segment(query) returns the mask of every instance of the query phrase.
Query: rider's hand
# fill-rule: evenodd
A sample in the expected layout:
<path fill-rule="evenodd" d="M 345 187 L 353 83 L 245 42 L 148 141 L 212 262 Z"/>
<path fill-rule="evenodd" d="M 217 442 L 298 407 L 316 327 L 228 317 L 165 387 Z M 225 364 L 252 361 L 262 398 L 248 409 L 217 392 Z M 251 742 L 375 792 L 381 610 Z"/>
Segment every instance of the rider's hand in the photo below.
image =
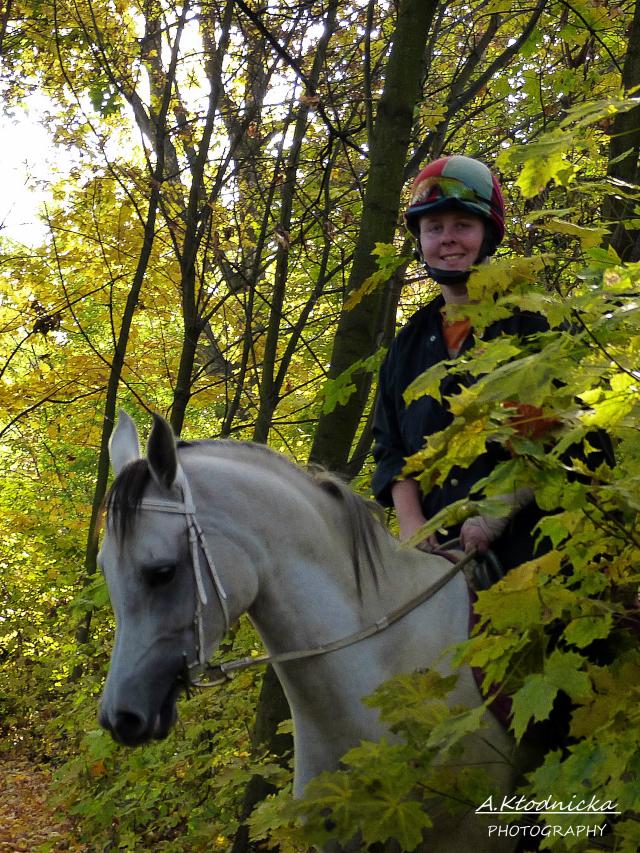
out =
<path fill-rule="evenodd" d="M 415 546 L 420 550 L 429 553 L 440 547 L 440 544 L 435 534 L 431 534 Z"/>
<path fill-rule="evenodd" d="M 466 520 L 461 527 L 460 536 L 460 542 L 466 554 L 474 550 L 479 554 L 486 554 L 490 547 L 492 540 L 496 538 L 490 526 L 485 518 L 481 516 L 475 516 Z"/>
<path fill-rule="evenodd" d="M 535 493 L 528 487 L 520 487 L 509 495 L 498 498 L 508 509 L 507 514 L 499 517 L 478 515 L 467 519 L 462 525 L 460 535 L 461 544 L 467 554 L 474 549 L 480 554 L 485 554 L 490 548 L 492 543 L 503 535 L 514 515 L 533 500 Z"/>

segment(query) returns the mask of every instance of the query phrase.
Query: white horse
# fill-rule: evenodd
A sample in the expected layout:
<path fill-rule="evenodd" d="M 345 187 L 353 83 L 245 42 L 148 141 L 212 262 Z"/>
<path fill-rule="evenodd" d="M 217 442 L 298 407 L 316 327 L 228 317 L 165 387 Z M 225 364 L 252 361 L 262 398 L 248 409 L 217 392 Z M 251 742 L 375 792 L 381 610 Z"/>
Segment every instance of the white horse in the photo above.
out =
<path fill-rule="evenodd" d="M 464 577 L 444 558 L 401 547 L 374 518 L 367 503 L 333 478 L 315 478 L 263 446 L 226 441 L 176 443 L 168 423 L 156 416 L 144 459 L 140 457 L 136 425 L 122 413 L 111 441 L 111 462 L 117 476 L 107 501 L 107 518 L 99 562 L 106 578 L 117 623 L 115 643 L 100 710 L 100 722 L 120 742 L 131 745 L 166 736 L 176 717 L 176 701 L 186 670 L 199 670 L 233 621 L 247 611 L 271 656 L 286 658 L 275 666 L 291 708 L 294 728 L 295 772 L 294 794 L 300 795 L 308 781 L 324 770 L 338 769 L 342 754 L 364 739 L 377 740 L 386 733 L 375 712 L 360 701 L 386 679 L 435 664 L 447 672 L 445 649 L 466 639 L 470 599 Z M 481 821 L 470 806 L 467 816 L 438 819 L 426 849 L 447 853 L 511 850 L 514 842 L 488 835 L 487 821 Z M 485 729 L 466 743 L 466 761 L 489 766 L 497 789 L 507 794 L 513 786 L 512 740 L 488 713 Z M 462 669 L 450 702 L 473 707 L 482 702 L 470 669 Z M 287 653 L 322 647 L 346 637 L 354 641 L 321 654 L 287 661 Z M 383 630 L 385 617 L 417 598 L 423 601 Z"/>

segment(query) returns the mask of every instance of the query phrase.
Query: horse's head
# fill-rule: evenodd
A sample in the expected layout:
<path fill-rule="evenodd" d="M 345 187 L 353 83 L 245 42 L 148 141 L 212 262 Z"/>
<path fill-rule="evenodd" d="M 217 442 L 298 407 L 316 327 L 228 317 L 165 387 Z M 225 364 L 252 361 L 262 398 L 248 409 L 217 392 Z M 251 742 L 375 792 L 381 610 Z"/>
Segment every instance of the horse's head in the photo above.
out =
<path fill-rule="evenodd" d="M 176 718 L 176 700 L 186 671 L 204 659 L 205 652 L 224 632 L 224 619 L 218 619 L 219 624 L 206 627 L 199 614 L 206 599 L 205 585 L 212 592 L 212 586 L 204 580 L 200 564 L 202 544 L 199 540 L 190 490 L 177 458 L 176 443 L 170 426 L 157 416 L 149 439 L 146 458 L 140 458 L 138 438 L 134 422 L 122 412 L 110 443 L 111 464 L 117 476 L 107 499 L 106 521 L 99 562 L 107 583 L 116 619 L 116 634 L 109 672 L 102 699 L 99 720 L 116 740 L 131 745 L 166 736 Z"/>

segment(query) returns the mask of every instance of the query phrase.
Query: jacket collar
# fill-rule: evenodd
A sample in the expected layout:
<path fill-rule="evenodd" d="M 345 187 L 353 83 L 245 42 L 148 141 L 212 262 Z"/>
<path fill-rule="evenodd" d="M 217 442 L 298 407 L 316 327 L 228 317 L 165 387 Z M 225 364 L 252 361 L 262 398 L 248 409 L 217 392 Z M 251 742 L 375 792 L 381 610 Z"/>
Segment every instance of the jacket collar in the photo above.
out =
<path fill-rule="evenodd" d="M 440 327 L 440 313 L 445 304 L 445 300 L 441 293 L 434 298 L 428 304 L 422 307 L 410 317 L 408 324 L 426 328 L 431 326 L 434 322 Z"/>

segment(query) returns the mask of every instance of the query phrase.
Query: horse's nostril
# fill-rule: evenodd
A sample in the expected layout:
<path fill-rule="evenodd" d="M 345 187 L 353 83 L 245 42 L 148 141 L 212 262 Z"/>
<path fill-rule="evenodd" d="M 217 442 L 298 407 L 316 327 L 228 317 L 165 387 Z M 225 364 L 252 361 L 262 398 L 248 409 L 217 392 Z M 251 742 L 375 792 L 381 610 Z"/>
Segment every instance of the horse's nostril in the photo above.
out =
<path fill-rule="evenodd" d="M 141 738 L 146 733 L 147 723 L 146 718 L 136 712 L 126 711 L 118 711 L 115 716 L 115 722 L 112 729 L 119 738 L 126 743 L 133 742 Z"/>

